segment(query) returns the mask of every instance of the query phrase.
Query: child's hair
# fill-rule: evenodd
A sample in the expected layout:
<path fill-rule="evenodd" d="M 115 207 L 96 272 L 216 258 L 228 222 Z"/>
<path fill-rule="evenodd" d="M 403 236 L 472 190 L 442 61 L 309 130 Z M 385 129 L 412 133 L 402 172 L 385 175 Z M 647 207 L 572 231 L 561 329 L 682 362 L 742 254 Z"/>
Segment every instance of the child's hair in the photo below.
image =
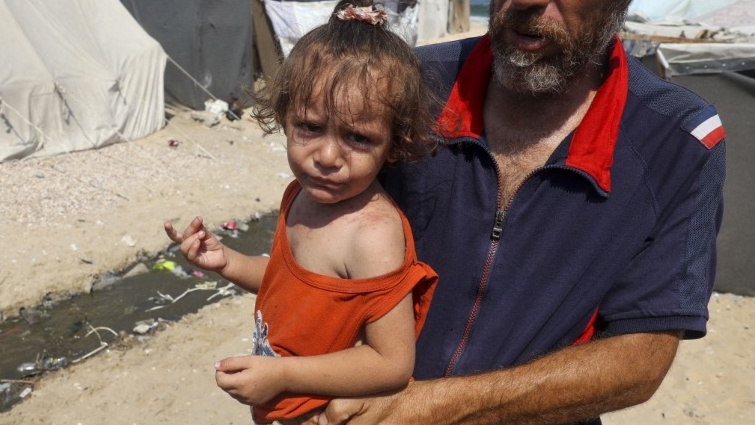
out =
<path fill-rule="evenodd" d="M 435 124 L 434 111 L 439 101 L 425 84 L 422 67 L 413 50 L 401 37 L 388 29 L 385 19 L 375 24 L 361 20 L 343 20 L 335 14 L 350 7 L 368 7 L 373 5 L 373 0 L 340 0 L 328 22 L 312 30 L 299 39 L 279 69 L 274 80 L 260 96 L 255 96 L 255 104 L 251 113 L 266 133 L 273 133 L 285 127 L 286 117 L 292 108 L 309 106 L 314 96 L 325 94 L 325 109 L 341 118 L 348 114 L 349 106 L 339 102 L 349 90 L 356 88 L 362 93 L 365 103 L 378 102 L 386 107 L 391 116 L 392 145 L 388 162 L 414 161 L 437 146 L 430 132 Z"/>

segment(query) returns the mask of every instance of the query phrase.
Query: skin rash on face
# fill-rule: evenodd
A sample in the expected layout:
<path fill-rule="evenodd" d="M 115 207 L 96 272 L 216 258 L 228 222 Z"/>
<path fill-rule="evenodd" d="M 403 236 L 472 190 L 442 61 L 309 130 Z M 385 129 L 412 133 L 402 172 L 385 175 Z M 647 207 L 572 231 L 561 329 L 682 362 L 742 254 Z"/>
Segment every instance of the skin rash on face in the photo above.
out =
<path fill-rule="evenodd" d="M 342 87 L 335 104 L 328 108 L 325 103 L 325 96 L 315 94 L 307 106 L 294 105 L 286 118 L 286 129 L 289 165 L 308 196 L 316 202 L 330 204 L 350 199 L 364 192 L 372 186 L 378 173 L 389 156 L 392 143 L 391 118 L 387 108 L 377 102 L 364 98 L 358 87 Z"/>

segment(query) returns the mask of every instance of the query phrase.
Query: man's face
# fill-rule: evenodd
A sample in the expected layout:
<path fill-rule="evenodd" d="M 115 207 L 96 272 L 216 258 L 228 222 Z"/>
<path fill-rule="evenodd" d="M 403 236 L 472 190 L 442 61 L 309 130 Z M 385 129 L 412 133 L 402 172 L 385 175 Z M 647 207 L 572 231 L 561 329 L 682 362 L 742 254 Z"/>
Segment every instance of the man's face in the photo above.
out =
<path fill-rule="evenodd" d="M 558 94 L 568 90 L 574 78 L 587 70 L 586 66 L 591 62 L 599 64 L 603 62 L 607 47 L 622 24 L 626 5 L 624 0 L 492 0 L 490 10 L 490 35 L 493 48 L 495 78 L 505 87 L 520 93 L 543 94 Z"/>

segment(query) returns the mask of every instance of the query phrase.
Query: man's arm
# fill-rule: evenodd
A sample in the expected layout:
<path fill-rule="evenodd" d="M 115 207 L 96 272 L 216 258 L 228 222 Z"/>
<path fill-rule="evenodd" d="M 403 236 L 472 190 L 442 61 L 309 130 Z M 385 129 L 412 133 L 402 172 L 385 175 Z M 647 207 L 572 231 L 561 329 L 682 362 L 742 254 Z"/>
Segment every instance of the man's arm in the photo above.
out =
<path fill-rule="evenodd" d="M 521 366 L 476 375 L 414 382 L 401 392 L 369 399 L 341 399 L 332 401 L 320 419 L 319 425 L 347 423 L 353 425 L 380 424 L 509 424 L 532 425 L 569 423 L 596 417 L 607 412 L 619 410 L 647 401 L 659 387 L 675 356 L 681 334 L 677 332 L 631 334 L 604 338 L 585 344 L 568 347 Z"/>

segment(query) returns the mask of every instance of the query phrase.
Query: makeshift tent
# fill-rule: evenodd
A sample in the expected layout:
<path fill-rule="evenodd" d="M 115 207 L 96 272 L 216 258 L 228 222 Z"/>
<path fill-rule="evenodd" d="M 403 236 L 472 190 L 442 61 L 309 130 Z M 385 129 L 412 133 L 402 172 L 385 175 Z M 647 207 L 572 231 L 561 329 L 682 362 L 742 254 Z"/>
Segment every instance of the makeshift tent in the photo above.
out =
<path fill-rule="evenodd" d="M 718 266 L 716 285 L 718 291 L 755 296 L 755 226 L 751 225 L 755 213 L 755 192 L 752 187 L 755 180 L 755 145 L 753 138 L 755 131 L 755 46 L 755 0 L 636 0 L 631 3 L 629 20 L 626 24 L 625 47 L 649 67 L 673 82 L 685 86 L 705 98 L 716 106 L 727 133 L 727 170 L 723 227 L 719 235 Z"/>
<path fill-rule="evenodd" d="M 269 19 L 280 46 L 282 55 L 286 57 L 296 42 L 302 35 L 327 21 L 338 0 L 314 1 L 287 1 L 269 0 L 263 2 L 266 14 Z M 435 10 L 436 5 L 433 0 L 424 5 L 415 3 L 411 6 L 397 0 L 383 2 L 385 9 L 389 14 L 389 28 L 401 36 L 411 45 L 415 45 L 419 35 L 418 28 L 418 17 L 421 11 L 429 7 Z M 447 0 L 439 0 L 438 4 L 446 5 L 442 14 L 443 20 L 443 34 L 445 34 L 448 10 Z M 430 28 L 425 31 L 437 32 L 436 28 Z"/>
<path fill-rule="evenodd" d="M 755 68 L 755 0 L 688 0 L 684 1 L 634 0 L 630 6 L 630 14 L 626 22 L 627 40 L 632 40 L 630 50 L 636 56 L 656 55 L 663 74 L 672 75 L 684 75 L 728 71 L 746 70 Z"/>
<path fill-rule="evenodd" d="M 196 109 L 205 109 L 204 102 L 213 97 L 227 102 L 230 94 L 243 99 L 246 91 L 254 85 L 254 75 L 251 0 L 122 0 L 125 7 L 151 36 L 158 40 L 169 56 L 170 61 L 165 72 L 165 86 L 166 100 L 170 103 L 176 103 Z"/>
<path fill-rule="evenodd" d="M 0 73 L 0 161 L 36 156 L 44 156 L 99 147 L 121 141 L 144 137 L 161 128 L 164 122 L 163 77 L 166 57 L 160 45 L 145 33 L 117 0 L 0 0 L 0 56 L 2 60 Z"/>

